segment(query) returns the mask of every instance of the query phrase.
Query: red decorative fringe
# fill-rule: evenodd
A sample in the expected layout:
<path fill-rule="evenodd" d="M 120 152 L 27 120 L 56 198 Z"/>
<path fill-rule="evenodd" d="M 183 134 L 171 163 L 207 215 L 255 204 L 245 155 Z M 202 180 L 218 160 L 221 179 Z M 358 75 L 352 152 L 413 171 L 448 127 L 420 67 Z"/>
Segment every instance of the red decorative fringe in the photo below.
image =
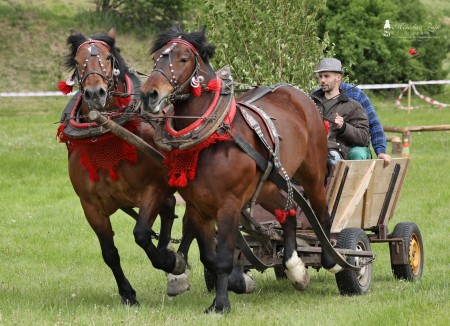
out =
<path fill-rule="evenodd" d="M 100 136 L 94 140 L 90 138 L 82 139 L 71 139 L 64 134 L 64 130 L 65 124 L 61 124 L 58 129 L 57 134 L 59 141 L 67 143 L 68 147 L 69 153 L 76 152 L 79 157 L 80 163 L 89 174 L 89 178 L 94 182 L 100 180 L 98 171 L 102 171 L 110 176 L 112 180 L 117 180 L 119 177 L 117 170 L 121 161 L 125 161 L 133 164 L 137 162 L 138 157 L 136 148 L 115 135 L 111 133 Z M 136 133 L 139 121 L 129 121 L 124 127 L 130 131 Z"/>
<path fill-rule="evenodd" d="M 169 185 L 175 187 L 183 187 L 187 186 L 189 180 L 193 180 L 195 178 L 198 159 L 198 155 L 200 151 L 219 141 L 227 141 L 232 139 L 229 134 L 219 135 L 216 131 L 208 138 L 198 145 L 188 149 L 184 150 L 175 149 L 166 153 L 166 157 L 163 162 L 169 170 L 168 177 L 169 175 Z"/>
<path fill-rule="evenodd" d="M 131 100 L 131 96 L 123 97 L 117 96 L 116 99 L 116 103 L 119 108 L 123 108 L 128 106 L 130 104 Z"/>
<path fill-rule="evenodd" d="M 277 209 L 275 211 L 275 216 L 278 222 L 281 224 L 285 223 L 287 216 L 295 216 L 296 214 L 296 210 L 293 208 L 289 210 Z"/>
<path fill-rule="evenodd" d="M 62 92 L 62 93 L 66 95 L 72 92 L 73 86 L 67 85 L 66 81 L 62 80 L 61 79 L 58 83 L 58 90 Z"/>

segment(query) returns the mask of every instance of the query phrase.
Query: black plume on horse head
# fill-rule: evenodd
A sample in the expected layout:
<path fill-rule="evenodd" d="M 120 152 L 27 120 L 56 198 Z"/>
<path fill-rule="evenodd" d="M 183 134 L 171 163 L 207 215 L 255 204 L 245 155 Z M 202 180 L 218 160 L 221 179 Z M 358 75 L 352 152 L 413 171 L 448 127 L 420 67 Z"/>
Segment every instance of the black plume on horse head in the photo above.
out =
<path fill-rule="evenodd" d="M 67 39 L 67 44 L 70 48 L 69 53 L 65 57 L 64 64 L 67 69 L 71 70 L 76 69 L 77 63 L 75 59 L 78 49 L 82 44 L 90 39 L 92 40 L 96 40 L 105 42 L 110 47 L 110 51 L 112 55 L 116 60 L 117 66 L 121 73 L 119 77 L 120 79 L 124 79 L 125 73 L 129 72 L 127 64 L 123 58 L 120 53 L 120 49 L 115 46 L 115 38 L 108 36 L 108 33 L 99 34 L 95 34 L 88 38 L 81 33 L 73 30 Z"/>
<path fill-rule="evenodd" d="M 161 32 L 157 37 L 152 46 L 150 51 L 153 53 L 157 51 L 167 44 L 171 40 L 175 38 L 181 38 L 189 42 L 196 48 L 200 55 L 203 61 L 207 64 L 210 58 L 212 58 L 215 53 L 216 46 L 207 43 L 207 39 L 205 34 L 206 30 L 206 26 L 199 30 L 189 33 L 182 31 L 179 26 L 175 25 L 165 31 Z"/>

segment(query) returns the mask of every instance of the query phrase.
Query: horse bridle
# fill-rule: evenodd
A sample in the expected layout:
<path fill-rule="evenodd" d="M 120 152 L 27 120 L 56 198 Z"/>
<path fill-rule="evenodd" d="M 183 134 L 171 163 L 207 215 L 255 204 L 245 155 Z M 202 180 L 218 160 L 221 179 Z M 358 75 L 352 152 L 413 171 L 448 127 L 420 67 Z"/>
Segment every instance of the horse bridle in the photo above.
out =
<path fill-rule="evenodd" d="M 180 96 L 178 96 L 188 84 L 192 83 L 194 78 L 198 78 L 198 72 L 200 69 L 200 65 L 198 59 L 199 53 L 192 44 L 180 38 L 175 38 L 171 40 L 165 45 L 173 44 L 163 51 L 160 55 L 155 61 L 153 68 L 150 75 L 154 72 L 158 72 L 162 74 L 167 80 L 174 89 L 174 90 L 168 97 L 168 102 L 173 102 Z M 188 47 L 193 53 L 195 57 L 195 68 L 192 73 L 190 77 L 184 82 L 180 86 L 176 77 L 171 58 L 171 54 L 174 49 L 178 44 L 182 44 Z M 170 77 L 161 69 L 156 67 L 158 63 L 164 56 L 168 56 L 168 60 L 169 64 L 170 72 L 173 75 Z"/>
<path fill-rule="evenodd" d="M 98 75 L 102 78 L 107 81 L 108 85 L 107 96 L 108 98 L 112 93 L 113 88 L 117 89 L 117 78 L 120 74 L 120 70 L 115 67 L 118 66 L 116 58 L 112 55 L 110 46 L 106 42 L 98 40 L 89 39 L 80 45 L 77 49 L 77 53 L 84 46 L 89 45 L 90 56 L 86 58 L 83 64 L 82 69 L 80 74 L 78 74 L 78 69 L 75 69 L 73 77 L 77 77 L 78 83 L 79 88 L 82 94 L 84 94 L 83 84 L 87 78 L 91 75 Z M 111 77 L 107 73 L 106 68 L 101 58 L 96 44 L 99 44 L 105 47 L 109 52 L 107 58 L 110 62 L 111 66 Z M 85 70 L 89 61 L 92 57 L 96 57 L 103 72 L 95 70 L 85 73 Z"/>

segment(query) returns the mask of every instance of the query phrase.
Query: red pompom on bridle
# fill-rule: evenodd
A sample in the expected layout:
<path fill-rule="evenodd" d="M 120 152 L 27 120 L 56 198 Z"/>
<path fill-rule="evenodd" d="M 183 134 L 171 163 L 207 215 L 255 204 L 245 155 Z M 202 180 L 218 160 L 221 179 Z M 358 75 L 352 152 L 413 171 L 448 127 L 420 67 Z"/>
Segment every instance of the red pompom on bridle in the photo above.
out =
<path fill-rule="evenodd" d="M 213 79 L 209 81 L 207 86 L 203 89 L 198 77 L 193 77 L 191 81 L 191 92 L 193 95 L 197 97 L 201 95 L 202 91 L 218 91 L 220 88 L 220 83 L 216 80 L 218 79 Z"/>
<path fill-rule="evenodd" d="M 65 96 L 66 95 L 72 92 L 73 88 L 73 86 L 75 83 L 76 82 L 72 79 L 69 79 L 65 81 L 64 80 L 60 80 L 58 83 L 58 90 L 62 92 Z"/>

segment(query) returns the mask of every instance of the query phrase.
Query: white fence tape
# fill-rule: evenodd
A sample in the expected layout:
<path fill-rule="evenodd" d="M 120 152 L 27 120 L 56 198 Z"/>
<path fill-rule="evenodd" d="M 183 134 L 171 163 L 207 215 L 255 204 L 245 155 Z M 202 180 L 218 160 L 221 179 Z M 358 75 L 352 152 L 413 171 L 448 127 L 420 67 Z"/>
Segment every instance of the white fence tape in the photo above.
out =
<path fill-rule="evenodd" d="M 34 97 L 53 96 L 67 96 L 59 91 L 55 91 L 53 92 L 0 92 L 0 97 Z M 73 95 L 77 92 L 72 92 L 68 94 L 67 95 L 68 97 Z"/>

